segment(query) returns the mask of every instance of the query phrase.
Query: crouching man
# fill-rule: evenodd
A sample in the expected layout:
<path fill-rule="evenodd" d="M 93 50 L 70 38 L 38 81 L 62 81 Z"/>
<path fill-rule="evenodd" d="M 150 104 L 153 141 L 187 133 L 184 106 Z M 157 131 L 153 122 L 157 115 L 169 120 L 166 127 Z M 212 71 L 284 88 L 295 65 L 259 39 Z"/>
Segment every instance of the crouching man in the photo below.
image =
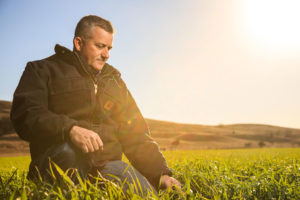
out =
<path fill-rule="evenodd" d="M 145 121 L 134 100 L 122 79 L 119 71 L 107 63 L 113 43 L 114 31 L 110 22 L 98 16 L 90 15 L 82 18 L 77 25 L 73 41 L 73 51 L 59 45 L 55 45 L 55 54 L 47 58 L 38 61 L 28 62 L 14 95 L 11 113 L 11 119 L 15 129 L 19 136 L 30 143 L 31 162 L 29 168 L 28 179 L 34 179 L 39 173 L 45 181 L 49 179 L 49 158 L 64 170 L 71 168 L 77 169 L 82 178 L 86 178 L 88 174 L 100 172 L 104 177 L 110 180 L 114 179 L 110 174 L 117 176 L 123 182 L 126 178 L 131 182 L 135 181 L 132 175 L 134 173 L 145 191 L 150 189 L 162 187 L 167 188 L 173 185 L 181 186 L 179 182 L 171 176 L 172 174 L 156 142 L 150 137 L 148 128 Z M 128 168 L 127 164 L 121 161 L 123 152 L 135 168 Z"/>

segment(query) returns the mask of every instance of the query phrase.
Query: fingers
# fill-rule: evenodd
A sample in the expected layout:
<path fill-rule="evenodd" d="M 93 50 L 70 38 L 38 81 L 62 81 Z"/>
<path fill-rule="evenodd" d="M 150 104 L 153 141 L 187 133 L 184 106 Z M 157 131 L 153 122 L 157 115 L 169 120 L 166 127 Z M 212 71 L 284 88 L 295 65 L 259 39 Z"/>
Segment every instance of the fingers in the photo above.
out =
<path fill-rule="evenodd" d="M 103 143 L 98 134 L 92 131 L 91 130 L 87 140 L 86 144 L 88 148 L 88 152 L 93 152 L 99 150 L 103 150 Z"/>
<path fill-rule="evenodd" d="M 99 150 L 100 146 L 97 141 L 96 136 L 94 139 L 92 136 L 91 140 L 90 140 L 94 150 L 95 151 Z"/>
<path fill-rule="evenodd" d="M 84 153 L 88 153 L 88 147 L 87 146 L 83 144 L 81 147 L 81 149 Z"/>
<path fill-rule="evenodd" d="M 167 175 L 163 175 L 161 178 L 161 181 L 163 188 L 167 188 L 171 187 L 172 189 L 176 189 L 176 187 L 181 188 L 181 185 L 179 181 L 174 178 Z"/>
<path fill-rule="evenodd" d="M 100 149 L 103 150 L 103 146 L 104 146 L 102 141 L 99 136 L 100 135 L 96 135 L 99 137 L 96 137 L 96 141 L 99 146 Z"/>
<path fill-rule="evenodd" d="M 74 126 L 70 132 L 70 137 L 71 141 L 85 153 L 93 152 L 99 150 L 103 150 L 103 143 L 99 135 L 93 131 L 81 127 L 75 126 Z"/>
<path fill-rule="evenodd" d="M 173 178 L 171 180 L 171 185 L 175 185 L 179 187 L 180 189 L 181 185 L 180 182 Z"/>
<path fill-rule="evenodd" d="M 172 177 L 170 177 L 170 184 L 173 185 L 177 185 L 175 186 L 181 187 L 181 185 L 179 181 Z"/>
<path fill-rule="evenodd" d="M 87 149 L 88 147 L 88 152 L 94 152 L 95 150 L 91 140 L 87 140 L 86 143 Z"/>

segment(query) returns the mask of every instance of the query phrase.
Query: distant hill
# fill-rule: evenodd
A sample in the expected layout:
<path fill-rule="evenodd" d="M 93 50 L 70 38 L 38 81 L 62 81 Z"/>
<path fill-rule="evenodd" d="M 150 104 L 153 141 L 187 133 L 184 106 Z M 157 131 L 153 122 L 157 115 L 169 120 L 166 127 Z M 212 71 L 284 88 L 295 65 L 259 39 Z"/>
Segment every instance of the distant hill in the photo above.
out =
<path fill-rule="evenodd" d="M 179 149 L 207 149 L 240 148 L 274 147 L 300 147 L 300 129 L 296 129 L 274 126 L 258 124 L 243 124 L 221 125 L 214 126 L 191 124 L 185 124 L 170 122 L 147 119 L 148 124 L 151 130 L 152 137 L 155 138 L 162 148 L 170 149 L 174 148 Z"/>
<path fill-rule="evenodd" d="M 171 149 L 213 149 L 236 148 L 246 148 L 269 147 L 300 147 L 300 129 L 296 129 L 274 126 L 258 124 L 243 124 L 221 125 L 214 126 L 191 124 L 186 124 L 163 121 L 150 119 L 146 119 L 147 122 L 151 131 L 151 136 L 158 142 L 162 150 Z M 29 153 L 28 143 L 21 140 L 15 132 L 10 121 L 9 116 L 11 106 L 11 102 L 5 101 L 0 101 L 0 155 L 21 155 Z"/>
<path fill-rule="evenodd" d="M 9 117 L 11 108 L 11 102 L 7 101 L 0 101 L 0 136 L 5 134 L 14 133 L 14 130 Z"/>
<path fill-rule="evenodd" d="M 29 147 L 28 143 L 20 139 L 14 130 L 11 122 L 9 117 L 11 108 L 11 102 L 7 101 L 0 101 L 0 156 L 25 155 L 29 154 Z"/>

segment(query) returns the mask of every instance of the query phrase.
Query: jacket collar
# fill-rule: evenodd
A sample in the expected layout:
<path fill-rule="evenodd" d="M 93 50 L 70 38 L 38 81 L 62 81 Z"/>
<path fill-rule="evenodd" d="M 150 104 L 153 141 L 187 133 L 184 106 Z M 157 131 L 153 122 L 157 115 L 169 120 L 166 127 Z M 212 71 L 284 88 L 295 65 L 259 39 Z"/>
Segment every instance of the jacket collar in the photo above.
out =
<path fill-rule="evenodd" d="M 73 51 L 69 50 L 69 49 L 58 44 L 56 44 L 55 47 L 55 51 L 58 56 L 68 62 L 76 66 L 81 72 L 91 75 L 96 75 L 99 73 L 95 69 L 87 65 L 87 63 L 77 54 Z M 116 76 L 120 77 L 121 75 L 119 71 L 117 69 L 110 65 L 106 63 L 101 71 L 100 75 L 110 76 Z"/>

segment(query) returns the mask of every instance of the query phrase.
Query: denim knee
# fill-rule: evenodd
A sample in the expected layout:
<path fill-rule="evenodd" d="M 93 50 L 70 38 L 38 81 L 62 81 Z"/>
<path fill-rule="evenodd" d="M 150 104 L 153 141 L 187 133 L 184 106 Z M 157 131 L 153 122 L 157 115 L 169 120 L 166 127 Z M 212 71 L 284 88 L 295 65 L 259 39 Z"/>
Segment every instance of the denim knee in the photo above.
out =
<path fill-rule="evenodd" d="M 72 168 L 77 169 L 81 178 L 85 178 L 87 175 L 89 169 L 83 158 L 82 153 L 78 152 L 71 144 L 67 143 L 63 143 L 52 147 L 47 150 L 44 154 L 43 156 L 36 160 L 32 161 L 28 175 L 28 179 L 33 179 L 40 175 L 43 179 L 47 180 L 51 179 L 50 167 L 51 161 L 52 162 L 53 162 L 60 168 L 64 171 L 65 171 L 70 168 Z M 55 174 L 58 174 L 57 170 L 55 170 L 53 165 L 51 165 L 52 166 L 52 170 L 54 170 Z M 39 175 L 38 173 L 39 170 Z"/>
<path fill-rule="evenodd" d="M 57 147 L 52 149 L 47 156 L 60 167 L 64 170 L 68 169 L 69 168 L 74 168 L 78 166 L 76 166 L 77 156 L 75 150 L 71 147 L 69 143 L 63 143 L 63 144 Z"/>

